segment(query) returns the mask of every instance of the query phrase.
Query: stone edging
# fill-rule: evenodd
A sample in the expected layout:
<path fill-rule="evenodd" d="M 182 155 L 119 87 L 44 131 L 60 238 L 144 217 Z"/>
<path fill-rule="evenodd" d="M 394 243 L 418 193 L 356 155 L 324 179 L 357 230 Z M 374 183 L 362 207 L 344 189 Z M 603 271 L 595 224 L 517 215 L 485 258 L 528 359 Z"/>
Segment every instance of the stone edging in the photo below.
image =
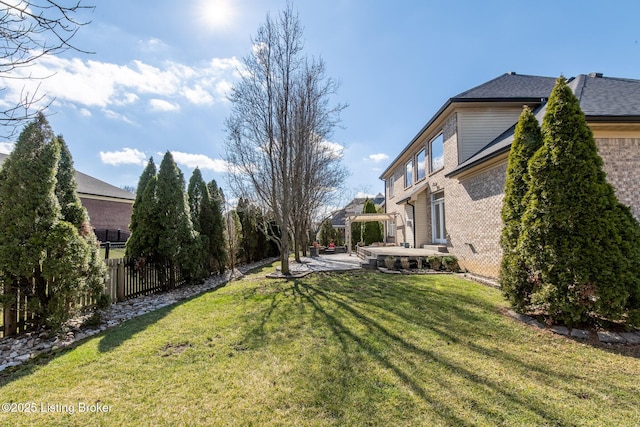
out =
<path fill-rule="evenodd" d="M 619 344 L 636 345 L 640 344 L 640 331 L 632 332 L 620 332 L 620 333 L 608 331 L 591 331 L 579 329 L 570 329 L 564 326 L 554 326 L 548 327 L 538 321 L 530 316 L 518 313 L 512 310 L 506 310 L 506 315 L 516 320 L 540 329 L 545 329 L 559 335 L 584 340 L 588 340 L 593 337 L 597 339 L 600 343 L 609 344 Z"/>
<path fill-rule="evenodd" d="M 200 284 L 180 287 L 167 292 L 141 296 L 119 303 L 113 304 L 101 312 L 102 324 L 95 326 L 82 326 L 90 315 L 79 315 L 66 323 L 62 333 L 53 336 L 47 331 L 38 331 L 0 339 L 0 371 L 10 367 L 19 365 L 40 355 L 56 351 L 67 347 L 84 339 L 116 326 L 127 320 L 167 306 L 183 300 L 220 287 L 233 280 L 243 276 L 246 272 L 260 266 L 274 262 L 278 258 L 271 258 L 237 268 L 232 272 L 228 271 L 221 275 L 212 276 Z"/>
<path fill-rule="evenodd" d="M 507 310 L 506 315 L 521 322 L 535 327 L 541 329 L 547 329 L 556 334 L 583 340 L 590 340 L 593 336 L 593 339 L 605 344 L 615 344 L 640 345 L 640 329 L 633 332 L 623 332 L 619 333 L 608 331 L 593 331 L 578 329 L 570 329 L 564 326 L 557 326 L 548 327 L 530 316 L 518 313 L 512 310 Z M 465 273 L 459 276 L 497 289 L 501 287 L 494 280 Z"/>

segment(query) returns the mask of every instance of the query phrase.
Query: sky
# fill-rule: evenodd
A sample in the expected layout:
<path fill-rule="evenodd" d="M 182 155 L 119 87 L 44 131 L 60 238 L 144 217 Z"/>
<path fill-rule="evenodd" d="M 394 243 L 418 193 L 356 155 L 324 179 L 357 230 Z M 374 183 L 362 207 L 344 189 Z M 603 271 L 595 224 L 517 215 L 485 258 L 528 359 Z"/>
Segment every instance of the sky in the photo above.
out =
<path fill-rule="evenodd" d="M 385 193 L 380 174 L 450 97 L 508 72 L 555 77 L 601 72 L 606 76 L 640 79 L 640 25 L 640 3 L 634 0 L 603 1 L 433 0 L 417 1 L 342 0 L 290 0 L 304 28 L 305 55 L 323 58 L 328 76 L 341 83 L 332 103 L 348 103 L 329 141 L 342 147 L 342 159 L 350 174 L 336 206 L 357 195 Z M 97 6 L 81 16 L 91 22 L 79 30 L 72 43 L 81 50 L 43 58 L 23 73 L 45 78 L 32 83 L 0 76 L 4 90 L 0 104 L 9 103 L 25 89 L 33 92 L 35 83 L 48 106 L 46 113 L 55 133 L 63 135 L 73 156 L 76 169 L 119 187 L 135 186 L 150 156 L 159 164 L 167 149 L 172 152 L 187 181 L 197 165 L 206 181 L 214 180 L 227 189 L 224 160 L 225 120 L 231 111 L 227 95 L 238 78 L 243 58 L 251 53 L 252 39 L 269 12 L 273 17 L 285 8 L 286 0 L 83 0 L 83 4 Z M 9 152 L 10 141 L 0 142 L 0 152 Z"/>

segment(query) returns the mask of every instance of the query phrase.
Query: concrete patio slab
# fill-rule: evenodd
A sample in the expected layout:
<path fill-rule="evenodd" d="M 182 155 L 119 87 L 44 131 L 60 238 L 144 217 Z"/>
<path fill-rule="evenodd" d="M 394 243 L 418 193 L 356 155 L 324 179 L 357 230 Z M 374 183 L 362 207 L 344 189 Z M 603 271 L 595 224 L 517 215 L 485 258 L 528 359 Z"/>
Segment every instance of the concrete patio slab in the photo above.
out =
<path fill-rule="evenodd" d="M 301 264 L 294 261 L 290 261 L 290 275 L 283 275 L 279 267 L 276 268 L 276 272 L 267 275 L 268 278 L 301 278 L 312 273 L 317 272 L 344 271 L 351 271 L 360 270 L 362 260 L 355 255 L 341 254 L 332 254 L 330 255 L 321 255 L 317 257 L 301 257 Z"/>

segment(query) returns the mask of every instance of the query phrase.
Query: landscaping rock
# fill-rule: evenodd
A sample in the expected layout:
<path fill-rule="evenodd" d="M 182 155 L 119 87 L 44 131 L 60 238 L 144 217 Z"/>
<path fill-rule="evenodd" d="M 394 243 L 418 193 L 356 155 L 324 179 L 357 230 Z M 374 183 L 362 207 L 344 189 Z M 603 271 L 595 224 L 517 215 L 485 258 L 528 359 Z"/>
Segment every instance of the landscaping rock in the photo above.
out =
<path fill-rule="evenodd" d="M 630 344 L 635 345 L 640 344 L 640 333 L 634 332 L 623 332 L 625 333 L 620 333 L 620 336 L 625 339 L 628 344 Z"/>
<path fill-rule="evenodd" d="M 571 332 L 571 337 L 572 337 L 585 340 L 589 339 L 590 335 L 590 332 L 588 331 L 577 329 L 572 329 Z"/>
<path fill-rule="evenodd" d="M 509 316 L 524 323 L 530 323 L 534 321 L 535 319 L 529 316 L 522 314 L 516 312 L 512 310 L 508 310 L 507 313 Z"/>
<path fill-rule="evenodd" d="M 569 331 L 567 327 L 563 326 L 557 326 L 557 325 L 550 328 L 554 333 L 566 336 L 569 336 Z"/>
<path fill-rule="evenodd" d="M 533 321 L 529 322 L 528 323 L 528 324 L 540 329 L 545 329 L 546 327 L 545 325 L 534 319 Z"/>
<path fill-rule="evenodd" d="M 598 331 L 597 334 L 599 341 L 605 343 L 613 343 L 618 344 L 627 342 L 625 340 L 625 339 L 618 334 L 613 332 L 605 331 Z"/>

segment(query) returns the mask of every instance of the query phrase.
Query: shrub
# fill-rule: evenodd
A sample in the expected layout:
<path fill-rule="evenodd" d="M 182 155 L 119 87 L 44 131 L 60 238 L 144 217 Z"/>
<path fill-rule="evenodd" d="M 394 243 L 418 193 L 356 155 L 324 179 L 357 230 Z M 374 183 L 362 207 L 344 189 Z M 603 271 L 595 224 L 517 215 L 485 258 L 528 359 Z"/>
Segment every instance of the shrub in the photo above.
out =
<path fill-rule="evenodd" d="M 460 269 L 457 258 L 453 256 L 446 256 L 442 257 L 442 263 L 443 265 L 446 270 L 454 272 L 458 272 Z"/>
<path fill-rule="evenodd" d="M 441 269 L 442 265 L 442 257 L 437 255 L 432 255 L 427 258 L 430 268 L 437 271 Z"/>
<path fill-rule="evenodd" d="M 391 256 L 387 256 L 384 260 L 386 268 L 390 270 L 392 270 L 394 269 L 396 260 L 395 257 Z"/>
<path fill-rule="evenodd" d="M 401 257 L 400 260 L 401 265 L 403 269 L 408 270 L 410 267 L 410 261 L 408 257 Z"/>

